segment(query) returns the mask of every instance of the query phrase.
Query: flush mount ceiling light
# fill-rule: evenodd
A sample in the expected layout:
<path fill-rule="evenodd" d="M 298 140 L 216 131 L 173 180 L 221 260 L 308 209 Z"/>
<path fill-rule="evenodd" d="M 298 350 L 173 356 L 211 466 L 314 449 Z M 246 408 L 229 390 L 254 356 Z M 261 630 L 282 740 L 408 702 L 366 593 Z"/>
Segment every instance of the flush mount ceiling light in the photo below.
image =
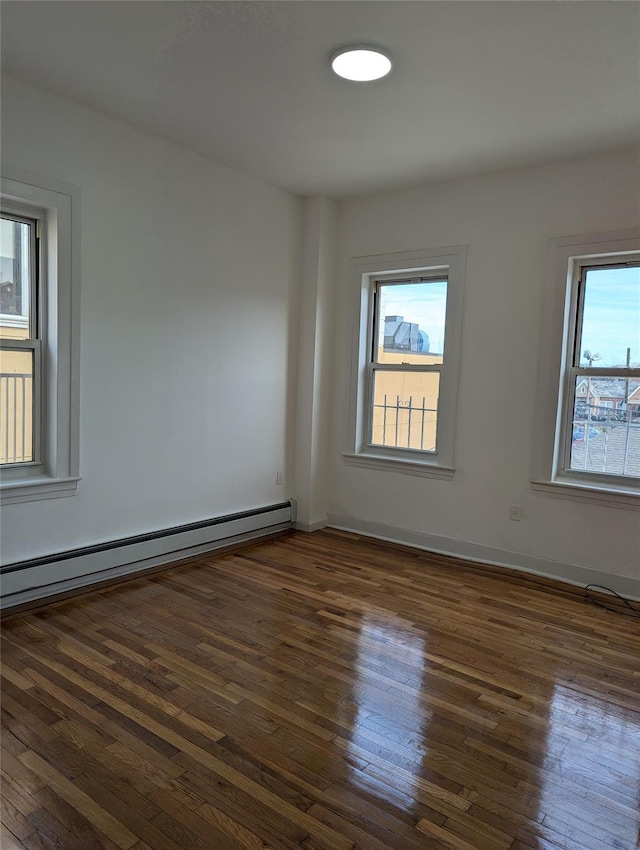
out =
<path fill-rule="evenodd" d="M 382 78 L 390 72 L 392 67 L 391 57 L 388 51 L 376 46 L 361 44 L 344 46 L 331 54 L 331 66 L 334 72 L 339 76 L 352 81 L 370 81 Z"/>

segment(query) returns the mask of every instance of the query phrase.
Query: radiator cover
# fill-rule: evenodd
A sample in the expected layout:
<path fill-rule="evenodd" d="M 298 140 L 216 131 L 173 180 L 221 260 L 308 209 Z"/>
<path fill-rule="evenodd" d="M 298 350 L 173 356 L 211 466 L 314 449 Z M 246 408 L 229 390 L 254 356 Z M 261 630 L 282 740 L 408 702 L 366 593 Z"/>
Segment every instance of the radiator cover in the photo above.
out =
<path fill-rule="evenodd" d="M 164 564 L 291 528 L 295 520 L 295 501 L 283 502 L 178 526 L 71 550 L 11 564 L 4 565 L 0 571 L 0 607 L 4 609 Z"/>

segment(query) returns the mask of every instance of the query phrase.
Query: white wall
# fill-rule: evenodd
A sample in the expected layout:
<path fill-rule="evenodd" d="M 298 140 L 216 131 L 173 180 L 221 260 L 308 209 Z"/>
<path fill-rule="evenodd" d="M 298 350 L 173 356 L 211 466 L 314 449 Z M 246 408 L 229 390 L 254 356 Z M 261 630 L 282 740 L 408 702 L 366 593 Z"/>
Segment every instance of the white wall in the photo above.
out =
<path fill-rule="evenodd" d="M 327 413 L 331 399 L 330 366 L 332 361 L 333 325 L 331 310 L 331 294 L 335 280 L 337 203 L 329 198 L 316 196 L 303 199 L 302 213 L 297 402 L 295 444 L 295 488 L 297 504 L 297 528 L 309 531 L 325 526 L 327 522 L 329 423 Z"/>
<path fill-rule="evenodd" d="M 542 303 L 546 269 L 547 242 L 550 238 L 634 227 L 640 219 L 638 154 L 630 151 L 588 159 L 417 188 L 340 204 L 336 341 L 334 379 L 333 466 L 330 513 L 332 523 L 499 562 L 510 563 L 583 582 L 594 571 L 626 578 L 617 585 L 629 590 L 640 577 L 640 515 L 637 511 L 587 504 L 532 491 L 530 485 Z M 350 257 L 463 244 L 470 245 L 463 328 L 463 349 L 455 450 L 457 470 L 453 482 L 345 466 L 341 459 L 349 389 L 350 342 L 353 300 L 347 266 Z M 523 505 L 522 521 L 509 521 L 509 504 Z"/>
<path fill-rule="evenodd" d="M 292 495 L 292 462 L 298 262 L 300 218 L 299 199 L 76 104 L 15 81 L 3 81 L 3 162 L 12 167 L 79 186 L 82 193 L 81 250 L 81 480 L 77 496 L 10 505 L 3 509 L 2 542 L 5 563 L 280 501 Z M 285 486 L 276 486 L 276 470 L 286 470 Z"/>

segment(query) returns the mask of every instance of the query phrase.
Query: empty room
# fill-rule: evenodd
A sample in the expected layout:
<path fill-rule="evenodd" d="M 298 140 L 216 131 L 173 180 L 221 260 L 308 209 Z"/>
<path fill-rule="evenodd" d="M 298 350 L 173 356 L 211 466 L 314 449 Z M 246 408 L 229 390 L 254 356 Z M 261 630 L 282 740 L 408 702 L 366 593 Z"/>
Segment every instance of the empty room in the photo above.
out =
<path fill-rule="evenodd" d="M 1 847 L 9 850 L 638 850 L 640 826 L 640 2 L 286 0 L 4 0 L 2 7 L 0 306 Z"/>

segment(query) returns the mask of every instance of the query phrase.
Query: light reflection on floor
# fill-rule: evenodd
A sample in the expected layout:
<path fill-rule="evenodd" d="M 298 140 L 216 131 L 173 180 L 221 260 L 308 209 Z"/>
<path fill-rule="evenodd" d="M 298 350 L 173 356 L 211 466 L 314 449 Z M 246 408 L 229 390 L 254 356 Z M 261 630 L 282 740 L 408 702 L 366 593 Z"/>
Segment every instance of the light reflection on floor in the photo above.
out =
<path fill-rule="evenodd" d="M 405 758 L 415 762 L 418 771 L 426 753 L 426 727 L 430 714 L 420 699 L 423 680 L 423 661 L 425 650 L 425 637 L 410 630 L 408 624 L 396 619 L 382 620 L 365 615 L 362 620 L 357 643 L 357 656 L 354 666 L 353 702 L 355 706 L 352 730 L 348 744 L 348 752 L 355 759 L 370 758 L 372 740 L 383 750 L 401 750 Z M 375 758 L 370 767 L 361 770 L 353 768 L 349 780 L 362 790 L 405 808 L 411 807 L 412 801 L 420 796 L 417 785 L 418 777 L 408 770 L 398 766 L 393 775 L 383 774 L 376 768 Z M 393 683 L 385 684 L 380 677 L 390 673 L 396 681 L 404 682 L 401 702 L 397 693 L 385 693 L 393 690 Z"/>
<path fill-rule="evenodd" d="M 539 807 L 542 834 L 557 841 L 560 834 L 567 842 L 592 847 L 595 839 L 601 841 L 602 847 L 620 850 L 635 850 L 639 847 L 638 816 L 640 809 L 640 715 L 599 697 L 579 692 L 566 685 L 555 684 L 548 717 L 548 726 Z"/>
<path fill-rule="evenodd" d="M 570 684 L 554 684 L 546 726 L 543 763 L 531 772 L 540 778 L 527 789 L 537 804 L 540 845 L 593 847 L 594 838 L 612 850 L 635 850 L 639 849 L 638 818 L 640 795 L 640 715 L 598 696 L 575 690 Z M 425 637 L 401 620 L 364 615 L 360 626 L 354 670 L 351 733 L 346 745 L 350 766 L 349 782 L 367 794 L 410 812 L 418 801 L 426 802 L 419 778 L 428 761 L 428 727 L 431 714 L 422 697 L 425 686 Z M 389 751 L 401 751 L 406 765 L 391 770 L 382 768 L 372 751 L 378 751 L 383 758 L 393 758 Z M 402 683 L 401 700 L 395 683 Z M 522 800 L 528 794 L 521 788 Z"/>

